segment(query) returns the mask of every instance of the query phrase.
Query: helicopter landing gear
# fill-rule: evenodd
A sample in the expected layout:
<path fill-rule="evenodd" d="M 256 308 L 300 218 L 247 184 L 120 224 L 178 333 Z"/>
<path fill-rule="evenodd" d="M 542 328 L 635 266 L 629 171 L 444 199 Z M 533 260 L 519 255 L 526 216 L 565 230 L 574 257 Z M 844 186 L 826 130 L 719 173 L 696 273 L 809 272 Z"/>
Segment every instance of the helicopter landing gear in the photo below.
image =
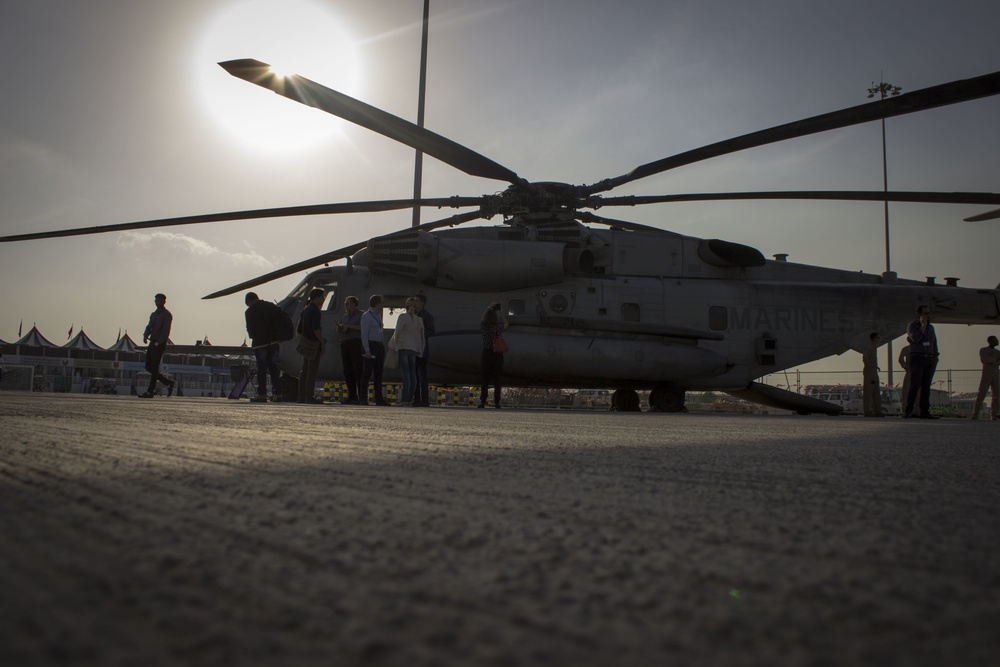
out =
<path fill-rule="evenodd" d="M 679 412 L 684 411 L 685 393 L 682 389 L 662 384 L 657 386 L 650 392 L 648 401 L 652 411 L 667 412 Z"/>
<path fill-rule="evenodd" d="M 631 389 L 618 389 L 613 392 L 612 397 L 612 409 L 616 411 L 630 412 L 637 411 L 641 411 L 640 401 L 637 392 Z"/>

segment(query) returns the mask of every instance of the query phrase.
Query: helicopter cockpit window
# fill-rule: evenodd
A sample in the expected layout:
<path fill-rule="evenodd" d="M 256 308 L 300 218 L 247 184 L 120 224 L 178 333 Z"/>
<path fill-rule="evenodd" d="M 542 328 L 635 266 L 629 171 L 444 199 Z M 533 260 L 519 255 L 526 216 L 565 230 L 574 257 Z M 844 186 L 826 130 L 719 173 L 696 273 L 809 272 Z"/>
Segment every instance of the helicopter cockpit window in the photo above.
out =
<path fill-rule="evenodd" d="M 640 307 L 638 303 L 622 303 L 620 309 L 621 317 L 624 322 L 640 322 Z"/>
<path fill-rule="evenodd" d="M 326 294 L 325 296 L 323 310 L 335 311 L 338 307 L 338 292 L 336 284 L 326 287 Z"/>
<path fill-rule="evenodd" d="M 526 310 L 526 306 L 524 300 L 518 299 L 513 299 L 508 301 L 508 315 L 523 315 Z"/>
<path fill-rule="evenodd" d="M 303 281 L 291 292 L 290 297 L 296 300 L 304 299 L 306 297 L 309 287 L 308 281 Z"/>

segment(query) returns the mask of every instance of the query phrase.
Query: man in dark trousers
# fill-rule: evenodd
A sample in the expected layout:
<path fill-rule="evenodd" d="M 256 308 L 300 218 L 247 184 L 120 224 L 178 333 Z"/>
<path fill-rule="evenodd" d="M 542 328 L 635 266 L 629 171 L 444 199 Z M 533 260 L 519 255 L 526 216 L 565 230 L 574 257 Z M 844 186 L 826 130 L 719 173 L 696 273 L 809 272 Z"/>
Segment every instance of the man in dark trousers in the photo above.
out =
<path fill-rule="evenodd" d="M 423 320 L 424 328 L 425 344 L 423 355 L 416 358 L 416 392 L 413 403 L 413 407 L 426 407 L 430 406 L 427 369 L 429 356 L 429 340 L 435 333 L 434 319 L 430 312 L 426 310 L 426 294 L 415 294 L 415 313 Z"/>
<path fill-rule="evenodd" d="M 298 403 L 321 404 L 322 400 L 315 398 L 314 393 L 319 364 L 325 349 L 325 340 L 322 335 L 321 326 L 321 309 L 325 296 L 325 291 L 320 288 L 313 288 L 309 295 L 309 301 L 300 316 L 299 327 L 299 333 L 305 338 L 318 346 L 315 358 L 311 359 L 304 356 L 299 377 L 298 398 Z"/>
<path fill-rule="evenodd" d="M 929 306 L 924 305 L 917 307 L 917 319 L 908 325 L 907 336 L 910 343 L 909 365 L 911 380 L 905 408 L 904 417 L 914 417 L 915 400 L 919 391 L 919 418 L 924 419 L 938 419 L 939 417 L 930 413 L 930 390 L 939 355 L 938 345 L 934 328 L 930 322 L 931 310 Z"/>
<path fill-rule="evenodd" d="M 151 398 L 155 395 L 158 380 L 167 386 L 167 397 L 171 396 L 176 382 L 169 379 L 160 374 L 160 365 L 169 337 L 172 321 L 172 314 L 165 308 L 166 296 L 161 293 L 155 295 L 154 300 L 156 308 L 151 314 L 143 335 L 143 342 L 148 344 L 145 361 L 145 368 L 151 375 L 149 387 L 146 392 L 138 396 L 142 398 Z"/>
<path fill-rule="evenodd" d="M 255 292 L 248 292 L 245 298 L 247 308 L 245 312 L 246 330 L 251 339 L 251 344 L 256 359 L 257 373 L 257 393 L 250 402 L 267 402 L 267 378 L 270 373 L 273 400 L 280 400 L 280 371 L 277 363 L 279 348 L 277 327 L 278 321 L 278 305 L 261 300 Z"/>
<path fill-rule="evenodd" d="M 361 321 L 362 313 L 359 309 L 359 300 L 354 296 L 347 296 L 344 301 L 345 312 L 337 323 L 337 330 L 340 343 L 343 370 L 348 391 L 347 397 L 343 398 L 341 403 L 355 405 L 359 403 L 360 397 L 359 385 L 363 367 L 363 347 L 361 341 Z"/>

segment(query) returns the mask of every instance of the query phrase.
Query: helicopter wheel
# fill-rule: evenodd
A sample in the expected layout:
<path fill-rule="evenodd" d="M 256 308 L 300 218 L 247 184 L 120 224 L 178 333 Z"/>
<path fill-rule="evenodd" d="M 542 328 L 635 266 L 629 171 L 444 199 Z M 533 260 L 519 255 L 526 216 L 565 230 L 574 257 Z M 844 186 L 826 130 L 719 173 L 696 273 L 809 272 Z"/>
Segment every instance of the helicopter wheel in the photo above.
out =
<path fill-rule="evenodd" d="M 650 392 L 649 399 L 649 403 L 651 410 L 662 412 L 679 412 L 684 411 L 685 393 L 682 389 L 662 384 L 657 386 Z"/>
<path fill-rule="evenodd" d="M 616 411 L 630 412 L 637 411 L 641 411 L 640 401 L 637 392 L 631 389 L 620 389 L 614 391 L 612 395 L 612 408 Z"/>

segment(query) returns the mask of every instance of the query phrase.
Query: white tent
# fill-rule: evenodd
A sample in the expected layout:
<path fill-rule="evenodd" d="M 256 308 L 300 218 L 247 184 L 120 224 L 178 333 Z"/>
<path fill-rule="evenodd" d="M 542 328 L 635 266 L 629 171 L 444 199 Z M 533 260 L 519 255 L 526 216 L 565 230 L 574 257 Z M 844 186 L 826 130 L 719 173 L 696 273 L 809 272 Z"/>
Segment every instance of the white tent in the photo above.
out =
<path fill-rule="evenodd" d="M 141 350 L 130 337 L 127 331 L 117 342 L 108 348 L 109 351 L 125 352 L 127 353 L 140 352 Z"/>
<path fill-rule="evenodd" d="M 23 337 L 14 344 L 22 346 L 51 347 L 57 347 L 57 346 L 44 337 L 38 330 L 36 326 L 33 325 L 30 331 Z"/>
<path fill-rule="evenodd" d="M 78 334 L 71 340 L 61 347 L 82 350 L 96 350 L 103 351 L 104 349 L 95 343 L 81 328 Z"/>

